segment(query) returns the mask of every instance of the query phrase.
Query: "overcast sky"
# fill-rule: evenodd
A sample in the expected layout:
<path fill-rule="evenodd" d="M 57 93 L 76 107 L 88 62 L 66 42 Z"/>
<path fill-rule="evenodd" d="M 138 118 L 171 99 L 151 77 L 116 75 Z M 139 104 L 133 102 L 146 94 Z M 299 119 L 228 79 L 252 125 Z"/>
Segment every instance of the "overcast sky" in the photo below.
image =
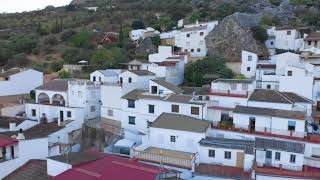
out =
<path fill-rule="evenodd" d="M 70 0 L 0 0 L 0 13 L 6 12 L 10 13 L 15 12 L 32 11 L 33 10 L 42 9 L 49 5 L 58 6 L 63 6 L 68 4 L 72 1 Z"/>

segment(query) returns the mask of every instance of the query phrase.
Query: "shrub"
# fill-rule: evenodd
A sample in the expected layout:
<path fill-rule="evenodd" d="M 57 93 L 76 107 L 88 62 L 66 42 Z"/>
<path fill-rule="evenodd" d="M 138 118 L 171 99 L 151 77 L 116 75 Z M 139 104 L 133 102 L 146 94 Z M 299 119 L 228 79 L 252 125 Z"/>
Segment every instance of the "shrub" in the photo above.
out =
<path fill-rule="evenodd" d="M 262 42 L 260 43 L 264 43 L 268 38 L 268 35 L 266 29 L 262 28 L 264 27 L 259 26 L 255 26 L 251 28 L 251 30 L 253 34 L 253 36 L 256 40 Z"/>

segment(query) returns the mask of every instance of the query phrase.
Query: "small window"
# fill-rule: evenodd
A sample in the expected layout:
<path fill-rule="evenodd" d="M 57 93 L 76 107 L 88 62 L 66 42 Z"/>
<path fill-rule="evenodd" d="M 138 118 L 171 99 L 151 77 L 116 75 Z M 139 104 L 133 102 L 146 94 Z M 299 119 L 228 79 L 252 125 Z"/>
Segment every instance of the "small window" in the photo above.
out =
<path fill-rule="evenodd" d="M 288 130 L 293 131 L 295 131 L 296 123 L 295 121 L 288 121 Z"/>
<path fill-rule="evenodd" d="M 130 76 L 128 79 L 128 83 L 132 83 L 132 78 Z"/>
<path fill-rule="evenodd" d="M 164 92 L 164 90 L 159 90 L 159 94 L 163 94 Z"/>
<path fill-rule="evenodd" d="M 147 122 L 147 127 L 151 127 L 153 123 L 154 122 L 148 121 Z"/>
<path fill-rule="evenodd" d="M 91 112 L 95 112 L 96 110 L 95 106 L 91 106 L 90 109 Z"/>
<path fill-rule="evenodd" d="M 153 105 L 148 105 L 149 112 L 150 114 L 154 114 L 154 112 L 155 106 Z"/>
<path fill-rule="evenodd" d="M 170 142 L 176 142 L 176 137 L 174 136 L 170 136 Z"/>
<path fill-rule="evenodd" d="M 292 71 L 288 71 L 287 74 L 287 76 L 292 76 Z"/>
<path fill-rule="evenodd" d="M 67 117 L 70 118 L 71 118 L 71 111 L 67 111 Z"/>
<path fill-rule="evenodd" d="M 271 41 L 270 44 L 273 45 L 274 43 L 275 42 Z"/>
<path fill-rule="evenodd" d="M 129 116 L 129 124 L 134 125 L 135 125 L 135 117 L 131 116 Z"/>
<path fill-rule="evenodd" d="M 133 100 L 128 100 L 128 108 L 135 108 L 135 101 Z"/>
<path fill-rule="evenodd" d="M 113 110 L 108 110 L 108 116 L 113 116 Z"/>
<path fill-rule="evenodd" d="M 99 78 L 99 82 L 103 81 L 102 80 L 100 76 Z"/>
<path fill-rule="evenodd" d="M 267 86 L 267 89 L 271 89 L 271 85 L 269 83 Z"/>
<path fill-rule="evenodd" d="M 231 89 L 232 90 L 236 90 L 237 88 L 237 84 L 232 83 L 231 85 L 230 83 Z"/>
<path fill-rule="evenodd" d="M 177 113 L 179 113 L 179 105 L 172 105 L 172 109 L 171 107 L 172 110 L 170 111 Z"/>
<path fill-rule="evenodd" d="M 36 115 L 36 109 L 32 109 L 32 116 L 35 117 Z"/>
<path fill-rule="evenodd" d="M 290 163 L 295 163 L 296 161 L 296 155 L 292 154 L 290 156 Z"/>
<path fill-rule="evenodd" d="M 248 84 L 242 84 L 242 90 L 248 90 Z"/>
<path fill-rule="evenodd" d="M 252 61 L 252 56 L 250 54 L 248 57 L 248 61 Z"/>
<path fill-rule="evenodd" d="M 201 102 L 203 100 L 203 96 L 199 96 L 198 98 Z"/>
<path fill-rule="evenodd" d="M 213 150 L 209 149 L 208 153 L 208 157 L 210 157 L 214 158 L 215 156 L 215 150 Z"/>
<path fill-rule="evenodd" d="M 308 41 L 308 42 L 309 47 L 312 43 L 312 41 Z"/>
<path fill-rule="evenodd" d="M 187 48 L 186 50 L 185 48 L 184 52 L 188 52 Z"/>
<path fill-rule="evenodd" d="M 280 161 L 281 156 L 280 152 L 276 152 L 275 155 L 275 160 Z"/>
<path fill-rule="evenodd" d="M 151 86 L 151 93 L 153 94 L 157 94 L 158 88 L 157 86 Z"/>
<path fill-rule="evenodd" d="M 120 84 L 124 83 L 123 82 L 123 78 L 121 76 L 120 78 Z"/>
<path fill-rule="evenodd" d="M 205 98 L 206 101 L 209 101 L 210 99 L 209 95 L 208 97 L 207 95 Z"/>
<path fill-rule="evenodd" d="M 186 37 L 190 37 L 190 36 L 189 32 L 187 35 L 186 33 Z"/>
<path fill-rule="evenodd" d="M 201 49 L 199 48 L 198 47 L 197 52 L 201 52 Z"/>
<path fill-rule="evenodd" d="M 250 71 L 251 68 L 249 67 L 247 67 L 247 71 Z"/>
<path fill-rule="evenodd" d="M 287 35 L 291 35 L 291 31 L 287 31 Z"/>
<path fill-rule="evenodd" d="M 200 36 L 203 36 L 204 34 L 204 32 L 200 32 Z"/>
<path fill-rule="evenodd" d="M 267 159 L 271 159 L 272 157 L 272 152 L 268 150 L 266 152 L 266 157 Z"/>
<path fill-rule="evenodd" d="M 96 77 L 94 75 L 93 77 L 93 81 L 95 82 L 96 81 Z"/>
<path fill-rule="evenodd" d="M 191 52 L 194 52 L 194 49 L 191 49 Z"/>
<path fill-rule="evenodd" d="M 225 151 L 225 159 L 231 159 L 231 152 L 229 151 Z"/>
<path fill-rule="evenodd" d="M 199 115 L 199 107 L 191 107 L 191 114 L 194 115 Z"/>

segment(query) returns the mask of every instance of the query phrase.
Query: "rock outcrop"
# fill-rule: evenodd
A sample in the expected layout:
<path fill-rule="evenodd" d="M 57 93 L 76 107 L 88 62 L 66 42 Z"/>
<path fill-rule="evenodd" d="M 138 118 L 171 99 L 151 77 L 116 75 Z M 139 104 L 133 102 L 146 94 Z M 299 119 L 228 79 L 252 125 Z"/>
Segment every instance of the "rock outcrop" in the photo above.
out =
<path fill-rule="evenodd" d="M 260 17 L 256 15 L 252 15 L 240 13 L 235 13 L 225 18 L 224 18 L 214 30 L 210 32 L 206 38 L 206 43 L 208 50 L 208 55 L 219 55 L 225 58 L 227 62 L 236 61 L 241 61 L 241 50 L 247 50 L 256 53 L 260 55 L 264 55 L 269 54 L 264 44 L 254 38 L 251 29 L 251 27 L 257 26 L 259 23 Z"/>
<path fill-rule="evenodd" d="M 157 46 L 154 45 L 151 39 L 152 38 L 146 38 L 140 43 L 139 43 L 138 47 L 136 49 L 136 54 L 142 55 L 146 55 L 154 53 L 158 52 L 157 51 Z"/>

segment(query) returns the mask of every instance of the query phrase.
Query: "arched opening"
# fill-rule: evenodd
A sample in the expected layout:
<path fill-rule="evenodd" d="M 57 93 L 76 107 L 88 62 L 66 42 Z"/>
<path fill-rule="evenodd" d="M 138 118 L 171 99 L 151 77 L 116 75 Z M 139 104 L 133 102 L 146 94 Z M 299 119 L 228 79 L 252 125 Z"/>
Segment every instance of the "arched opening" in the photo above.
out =
<path fill-rule="evenodd" d="M 63 96 L 59 94 L 55 94 L 54 96 L 53 94 L 52 100 L 52 104 L 57 105 L 59 105 L 64 106 L 65 104 L 65 100 Z"/>
<path fill-rule="evenodd" d="M 48 95 L 44 93 L 40 93 L 38 96 L 37 100 L 38 102 L 36 103 L 40 103 L 47 104 L 45 103 L 49 104 L 50 103 L 50 99 Z"/>

